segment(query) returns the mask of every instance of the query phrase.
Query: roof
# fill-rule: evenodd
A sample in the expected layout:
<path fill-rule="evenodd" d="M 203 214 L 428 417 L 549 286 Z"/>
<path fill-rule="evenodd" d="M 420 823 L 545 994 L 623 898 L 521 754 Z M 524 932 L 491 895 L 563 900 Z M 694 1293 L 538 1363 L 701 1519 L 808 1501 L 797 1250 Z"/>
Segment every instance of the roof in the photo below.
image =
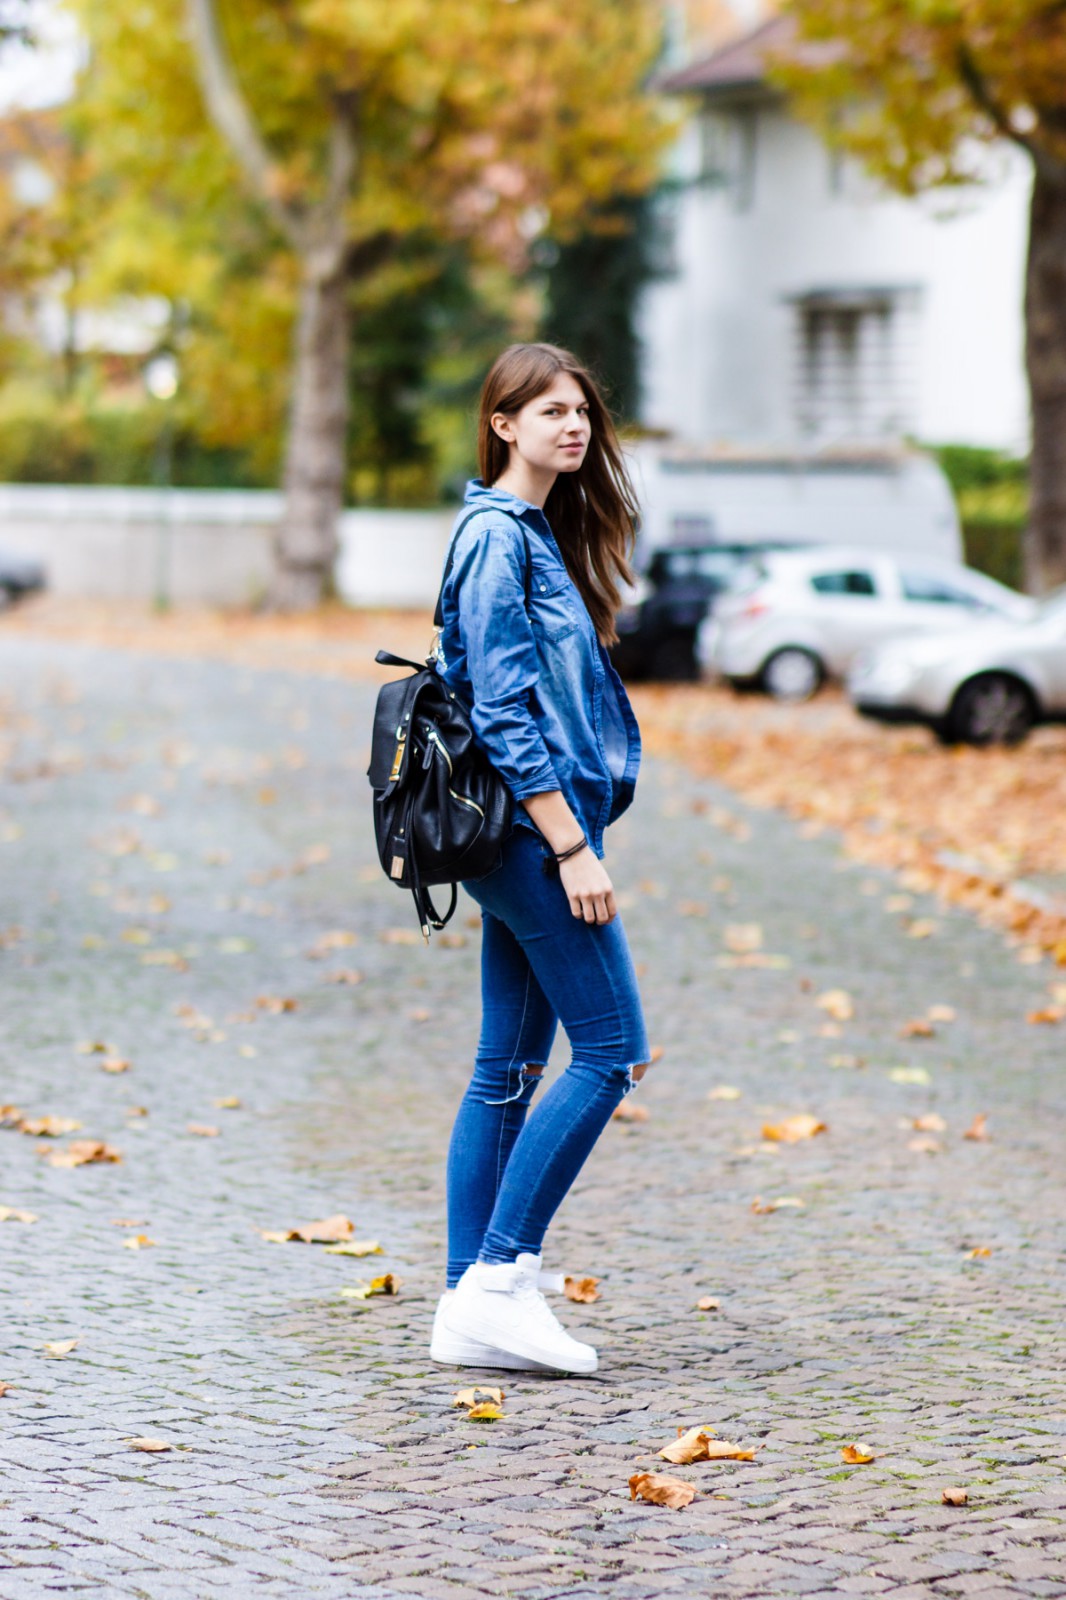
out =
<path fill-rule="evenodd" d="M 767 87 L 768 64 L 774 56 L 787 56 L 794 60 L 817 64 L 835 55 L 839 47 L 833 42 L 815 42 L 798 40 L 794 17 L 786 14 L 773 17 L 712 53 L 661 79 L 658 87 L 669 94 L 702 91 L 706 93 L 734 93 L 739 90 L 753 90 Z"/>

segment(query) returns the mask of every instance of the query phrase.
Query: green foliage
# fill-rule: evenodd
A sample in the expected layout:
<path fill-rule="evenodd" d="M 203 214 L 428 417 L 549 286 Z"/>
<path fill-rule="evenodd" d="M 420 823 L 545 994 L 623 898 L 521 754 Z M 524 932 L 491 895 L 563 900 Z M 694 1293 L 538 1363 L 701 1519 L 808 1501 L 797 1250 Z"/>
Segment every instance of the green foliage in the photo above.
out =
<path fill-rule="evenodd" d="M 634 320 L 639 294 L 652 277 L 650 203 L 644 196 L 619 203 L 601 212 L 590 229 L 558 247 L 546 274 L 546 301 L 541 336 L 574 351 L 601 382 L 613 411 L 624 422 L 635 420 L 639 407 L 639 344 Z"/>
<path fill-rule="evenodd" d="M 1028 462 L 1000 451 L 964 445 L 951 444 L 934 447 L 933 451 L 953 489 L 961 518 L 966 563 L 1015 588 L 1023 588 L 1023 564 L 1022 543 L 1028 511 Z"/>

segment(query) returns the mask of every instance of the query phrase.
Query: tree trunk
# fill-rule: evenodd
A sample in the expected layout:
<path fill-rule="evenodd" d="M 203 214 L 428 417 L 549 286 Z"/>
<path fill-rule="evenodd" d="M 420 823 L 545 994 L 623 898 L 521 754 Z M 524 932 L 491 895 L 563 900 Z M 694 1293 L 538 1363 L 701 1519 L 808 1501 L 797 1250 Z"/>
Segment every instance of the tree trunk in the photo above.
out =
<path fill-rule="evenodd" d="M 1024 542 L 1024 567 L 1027 587 L 1037 595 L 1066 582 L 1066 166 L 1036 158 L 1026 282 L 1026 354 L 1032 409 L 1032 450 L 1030 476 L 1030 514 Z"/>
<path fill-rule="evenodd" d="M 348 363 L 350 328 L 347 269 L 342 263 L 326 275 L 307 262 L 301 284 L 295 340 L 294 372 L 283 484 L 285 505 L 276 544 L 276 569 L 269 600 L 276 609 L 288 611 L 310 610 L 321 600 L 337 550 L 337 523 L 343 503 L 348 413 Z"/>

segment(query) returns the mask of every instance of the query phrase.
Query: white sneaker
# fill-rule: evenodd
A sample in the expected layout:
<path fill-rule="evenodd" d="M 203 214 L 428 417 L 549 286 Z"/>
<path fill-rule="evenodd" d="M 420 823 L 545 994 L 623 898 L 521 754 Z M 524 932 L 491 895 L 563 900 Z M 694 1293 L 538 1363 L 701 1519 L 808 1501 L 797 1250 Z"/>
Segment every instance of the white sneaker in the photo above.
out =
<path fill-rule="evenodd" d="M 539 1363 L 452 1332 L 444 1321 L 444 1309 L 454 1296 L 454 1290 L 448 1290 L 442 1294 L 435 1312 L 430 1349 L 430 1359 L 441 1364 L 496 1369 L 536 1371 L 543 1372 L 549 1370 Z"/>
<path fill-rule="evenodd" d="M 522 1253 L 513 1264 L 475 1264 L 468 1268 L 453 1294 L 443 1303 L 442 1322 L 452 1334 L 560 1371 L 590 1374 L 598 1368 L 595 1348 L 571 1338 L 556 1319 L 538 1288 L 541 1257 Z"/>

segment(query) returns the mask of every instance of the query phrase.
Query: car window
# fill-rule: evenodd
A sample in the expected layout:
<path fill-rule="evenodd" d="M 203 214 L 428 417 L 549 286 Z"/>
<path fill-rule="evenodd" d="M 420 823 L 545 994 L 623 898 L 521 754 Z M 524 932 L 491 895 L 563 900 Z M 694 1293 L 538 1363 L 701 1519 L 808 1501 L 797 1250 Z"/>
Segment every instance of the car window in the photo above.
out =
<path fill-rule="evenodd" d="M 810 579 L 811 586 L 819 593 L 858 596 L 874 596 L 877 591 L 873 576 L 869 571 L 850 570 L 815 574 Z"/>
<path fill-rule="evenodd" d="M 926 573 L 902 570 L 900 575 L 901 587 L 904 598 L 913 601 L 960 605 L 975 609 L 984 609 L 987 604 L 974 594 L 962 589 L 939 577 Z"/>

